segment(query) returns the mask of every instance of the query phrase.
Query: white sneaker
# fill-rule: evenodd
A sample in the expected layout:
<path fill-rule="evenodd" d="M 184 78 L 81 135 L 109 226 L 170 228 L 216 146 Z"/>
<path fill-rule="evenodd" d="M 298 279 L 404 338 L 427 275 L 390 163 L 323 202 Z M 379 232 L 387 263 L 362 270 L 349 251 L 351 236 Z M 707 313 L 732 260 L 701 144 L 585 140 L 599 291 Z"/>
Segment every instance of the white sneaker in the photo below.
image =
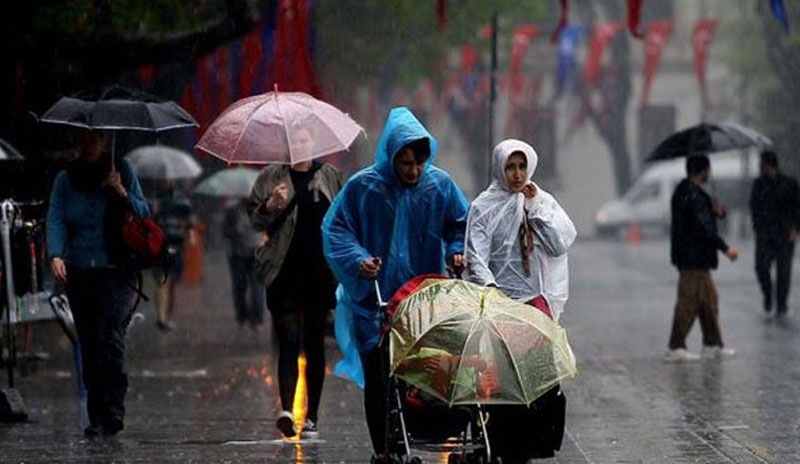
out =
<path fill-rule="evenodd" d="M 718 359 L 731 357 L 735 356 L 736 352 L 734 349 L 726 347 L 714 346 L 704 346 L 701 351 L 701 355 L 703 359 Z"/>
<path fill-rule="evenodd" d="M 318 430 L 316 425 L 311 419 L 306 419 L 301 429 L 301 438 L 306 439 L 314 439 L 318 437 Z"/>
<path fill-rule="evenodd" d="M 683 362 L 691 362 L 700 360 L 700 356 L 694 353 L 690 352 L 684 348 L 679 348 L 677 349 L 669 350 L 665 355 L 663 359 L 666 362 L 674 363 Z"/>
<path fill-rule="evenodd" d="M 282 411 L 279 416 L 276 422 L 276 426 L 286 438 L 294 437 L 297 433 L 294 418 L 292 413 L 288 411 Z"/>

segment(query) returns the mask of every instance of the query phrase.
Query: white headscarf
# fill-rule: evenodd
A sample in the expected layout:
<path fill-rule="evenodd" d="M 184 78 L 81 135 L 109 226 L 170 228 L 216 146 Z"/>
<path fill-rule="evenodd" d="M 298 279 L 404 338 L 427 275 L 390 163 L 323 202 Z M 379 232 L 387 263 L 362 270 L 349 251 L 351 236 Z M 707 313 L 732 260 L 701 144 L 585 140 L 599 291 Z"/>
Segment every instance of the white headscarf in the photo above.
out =
<path fill-rule="evenodd" d="M 532 146 L 520 140 L 508 139 L 499 143 L 493 150 L 492 179 L 490 186 L 473 201 L 468 218 L 466 238 L 466 251 L 468 264 L 467 279 L 482 285 L 494 284 L 510 297 L 519 301 L 527 301 L 539 295 L 546 297 L 556 320 L 568 296 L 568 274 L 566 251 L 575 239 L 576 233 L 573 223 L 551 195 L 537 186 L 537 195 L 531 199 L 526 199 L 523 194 L 509 190 L 505 170 L 509 157 L 515 153 L 522 153 L 527 159 L 527 182 L 531 182 L 538 162 L 538 156 Z M 534 249 L 530 257 L 531 272 L 527 276 L 524 270 L 520 239 L 520 228 L 526 217 L 535 234 Z"/>

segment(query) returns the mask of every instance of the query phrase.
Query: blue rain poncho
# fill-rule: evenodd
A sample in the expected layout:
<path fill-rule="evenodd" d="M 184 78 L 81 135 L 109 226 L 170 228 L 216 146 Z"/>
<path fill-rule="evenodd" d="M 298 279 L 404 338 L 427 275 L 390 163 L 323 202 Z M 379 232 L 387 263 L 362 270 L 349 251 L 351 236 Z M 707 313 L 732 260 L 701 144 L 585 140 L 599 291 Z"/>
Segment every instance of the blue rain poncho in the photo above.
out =
<path fill-rule="evenodd" d="M 380 317 L 374 281 L 358 277 L 359 264 L 366 258 L 379 257 L 383 263 L 378 278 L 382 299 L 387 302 L 400 286 L 417 275 L 444 272 L 445 260 L 455 254 L 463 253 L 468 201 L 448 174 L 433 165 L 439 144 L 407 108 L 399 107 L 390 112 L 376 151 L 375 163 L 354 174 L 345 184 L 326 214 L 322 227 L 324 252 L 330 267 L 343 289 L 338 300 L 337 313 L 348 310 L 351 314 L 337 314 L 337 321 L 349 321 L 348 330 L 354 340 L 339 340 L 339 345 L 354 342 L 359 352 L 366 353 L 378 345 Z M 429 140 L 431 153 L 417 184 L 413 186 L 403 185 L 394 172 L 394 159 L 399 149 L 410 142 L 424 138 Z"/>

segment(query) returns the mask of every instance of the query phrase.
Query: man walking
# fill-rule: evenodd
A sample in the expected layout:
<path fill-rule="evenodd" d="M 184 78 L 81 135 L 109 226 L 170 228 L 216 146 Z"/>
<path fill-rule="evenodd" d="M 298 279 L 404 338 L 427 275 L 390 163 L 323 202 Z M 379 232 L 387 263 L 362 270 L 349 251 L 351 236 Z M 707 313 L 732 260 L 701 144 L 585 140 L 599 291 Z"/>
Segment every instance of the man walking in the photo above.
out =
<path fill-rule="evenodd" d="M 678 184 L 673 194 L 671 202 L 672 219 L 671 224 L 671 261 L 679 271 L 678 291 L 669 343 L 669 350 L 663 359 L 667 362 L 695 361 L 701 357 L 686 350 L 686 338 L 696 318 L 700 320 L 703 347 L 702 358 L 718 358 L 735 354 L 734 350 L 724 347 L 718 320 L 718 296 L 710 271 L 718 266 L 717 251 L 721 250 L 732 262 L 738 258 L 738 250 L 727 245 L 717 232 L 716 218 L 724 214 L 722 205 L 712 202 L 711 196 L 701 188 L 710 179 L 710 162 L 706 155 L 687 157 L 686 165 L 687 177 Z"/>
<path fill-rule="evenodd" d="M 760 166 L 760 176 L 754 181 L 749 203 L 756 241 L 755 258 L 755 270 L 763 297 L 763 307 L 768 317 L 773 315 L 773 294 L 775 298 L 777 317 L 785 316 L 788 310 L 787 301 L 790 287 L 792 262 L 794 251 L 794 244 L 800 224 L 800 190 L 795 179 L 779 172 L 777 155 L 774 151 L 766 150 L 761 153 Z M 773 262 L 776 263 L 776 287 L 772 285 L 770 273 Z"/>
<path fill-rule="evenodd" d="M 343 291 L 339 292 L 337 326 L 342 312 L 349 312 L 351 323 L 346 330 L 354 339 L 363 369 L 366 420 L 375 454 L 372 463 L 389 462 L 388 451 L 385 447 L 387 352 L 379 342 L 381 317 L 376 287 L 380 289 L 380 300 L 387 301 L 401 285 L 417 275 L 444 272 L 445 261 L 452 267 L 464 267 L 463 249 L 468 205 L 466 198 L 446 172 L 432 165 L 437 152 L 437 141 L 407 108 L 399 107 L 390 112 L 377 149 L 375 163 L 352 176 L 344 186 L 326 215 L 323 225 L 323 240 L 325 256 Z"/>

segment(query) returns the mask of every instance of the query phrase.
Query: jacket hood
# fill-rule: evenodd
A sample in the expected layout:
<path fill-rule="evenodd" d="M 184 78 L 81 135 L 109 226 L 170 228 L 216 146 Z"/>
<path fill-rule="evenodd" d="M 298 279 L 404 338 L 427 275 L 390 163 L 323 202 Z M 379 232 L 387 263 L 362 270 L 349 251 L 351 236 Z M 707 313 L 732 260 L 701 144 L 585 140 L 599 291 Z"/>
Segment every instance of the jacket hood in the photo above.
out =
<path fill-rule="evenodd" d="M 438 144 L 436 140 L 409 109 L 405 107 L 396 107 L 390 111 L 376 151 L 375 164 L 376 169 L 385 179 L 399 182 L 393 168 L 394 160 L 400 148 L 409 143 L 420 139 L 428 138 L 430 147 L 430 156 L 424 165 L 426 173 L 434 160 L 438 151 Z"/>
<path fill-rule="evenodd" d="M 532 146 L 523 141 L 515 139 L 506 139 L 496 145 L 493 151 L 492 170 L 493 183 L 504 190 L 508 191 L 508 185 L 505 172 L 505 167 L 511 154 L 516 152 L 520 152 L 524 154 L 527 160 L 527 181 L 531 180 L 538 163 L 538 155 Z"/>

